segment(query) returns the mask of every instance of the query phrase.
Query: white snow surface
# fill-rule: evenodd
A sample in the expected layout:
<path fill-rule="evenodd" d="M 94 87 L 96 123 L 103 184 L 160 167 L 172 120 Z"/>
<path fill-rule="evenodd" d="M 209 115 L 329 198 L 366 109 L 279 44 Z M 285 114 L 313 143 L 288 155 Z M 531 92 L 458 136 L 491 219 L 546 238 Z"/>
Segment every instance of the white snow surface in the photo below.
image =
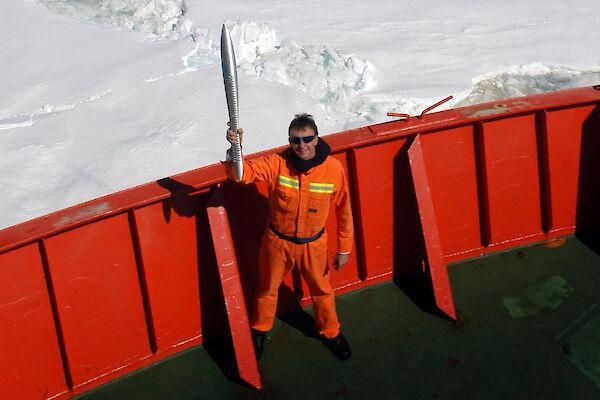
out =
<path fill-rule="evenodd" d="M 549 0 L 542 2 L 507 0 L 404 1 L 308 0 L 201 1 L 197 0 L 5 0 L 0 15 L 0 123 L 0 229 L 75 204 L 130 187 L 217 162 L 224 158 L 227 114 L 219 56 L 219 40 L 222 23 L 229 25 L 238 63 L 241 126 L 246 130 L 244 152 L 251 153 L 285 144 L 288 123 L 296 113 L 307 112 L 314 114 L 322 134 L 390 120 L 385 114 L 390 111 L 414 114 L 450 94 L 456 97 L 443 108 L 600 83 L 600 3 L 596 0 Z"/>

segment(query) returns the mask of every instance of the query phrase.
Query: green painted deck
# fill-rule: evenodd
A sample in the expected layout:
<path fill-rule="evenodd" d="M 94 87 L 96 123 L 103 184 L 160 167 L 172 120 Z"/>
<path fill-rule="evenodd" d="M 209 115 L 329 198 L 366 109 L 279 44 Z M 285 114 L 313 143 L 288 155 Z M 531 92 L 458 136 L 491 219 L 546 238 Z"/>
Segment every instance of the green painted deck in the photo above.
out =
<path fill-rule="evenodd" d="M 343 331 L 353 347 L 353 359 L 343 362 L 336 360 L 314 336 L 309 309 L 291 314 L 278 321 L 269 335 L 266 349 L 260 363 L 264 392 L 257 392 L 236 382 L 227 341 L 215 342 L 189 350 L 78 397 L 84 399 L 446 399 L 600 399 L 600 237 L 583 239 L 569 237 L 564 245 L 554 248 L 538 245 L 456 264 L 449 271 L 460 322 L 454 323 L 429 312 L 428 296 L 419 295 L 420 278 L 408 278 L 396 283 L 392 282 L 338 297 L 337 303 Z"/>

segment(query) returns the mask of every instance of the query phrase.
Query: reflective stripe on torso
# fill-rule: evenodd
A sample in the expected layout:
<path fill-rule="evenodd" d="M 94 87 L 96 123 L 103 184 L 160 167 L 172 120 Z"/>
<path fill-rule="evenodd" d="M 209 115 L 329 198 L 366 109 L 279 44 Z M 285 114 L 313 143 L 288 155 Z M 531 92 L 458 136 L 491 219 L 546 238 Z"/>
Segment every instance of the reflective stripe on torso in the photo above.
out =
<path fill-rule="evenodd" d="M 300 237 L 310 237 L 316 234 L 325 226 L 329 213 L 332 196 L 337 188 L 341 186 L 341 179 L 343 179 L 343 171 L 338 161 L 328 157 L 323 163 L 304 173 L 297 174 L 288 167 L 288 163 L 282 158 L 279 168 L 279 173 L 271 190 L 270 206 L 271 210 L 271 221 L 278 231 L 286 235 Z"/>

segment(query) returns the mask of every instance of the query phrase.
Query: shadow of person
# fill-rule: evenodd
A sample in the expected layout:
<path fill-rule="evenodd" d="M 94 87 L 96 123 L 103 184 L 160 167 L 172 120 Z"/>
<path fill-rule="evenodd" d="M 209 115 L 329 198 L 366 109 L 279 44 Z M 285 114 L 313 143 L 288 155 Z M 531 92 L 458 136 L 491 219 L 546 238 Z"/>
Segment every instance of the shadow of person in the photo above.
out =
<path fill-rule="evenodd" d="M 201 312 L 199 316 L 202 335 L 203 347 L 207 353 L 226 378 L 233 382 L 245 384 L 239 377 L 232 340 L 229 334 L 227 315 L 208 218 L 207 207 L 213 190 L 200 190 L 171 178 L 165 178 L 157 181 L 160 186 L 170 191 L 172 196 L 163 200 L 162 205 L 163 216 L 166 222 L 170 223 L 174 218 L 173 213 L 180 217 L 195 219 L 197 265 L 200 308 Z"/>
<path fill-rule="evenodd" d="M 307 312 L 303 308 L 298 308 L 298 309 L 284 313 L 279 316 L 279 319 L 286 324 L 302 333 L 307 337 L 316 339 L 320 339 L 320 338 L 315 326 L 315 321 L 313 317 Z"/>
<path fill-rule="evenodd" d="M 172 211 L 176 212 L 179 216 L 190 217 L 196 216 L 198 211 L 194 205 L 193 196 L 189 195 L 196 190 L 193 186 L 187 185 L 168 177 L 156 181 L 158 185 L 170 191 L 171 196 L 162 201 L 164 218 L 166 222 L 169 223 L 171 219 L 171 213 Z"/>

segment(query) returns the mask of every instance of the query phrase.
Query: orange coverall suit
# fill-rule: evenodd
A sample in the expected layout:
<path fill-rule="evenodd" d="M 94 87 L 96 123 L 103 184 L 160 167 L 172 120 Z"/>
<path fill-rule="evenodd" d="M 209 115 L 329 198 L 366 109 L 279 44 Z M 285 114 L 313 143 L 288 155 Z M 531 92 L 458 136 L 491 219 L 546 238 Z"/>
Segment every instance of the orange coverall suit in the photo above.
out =
<path fill-rule="evenodd" d="M 245 160 L 243 177 L 240 182 L 247 183 L 262 181 L 267 182 L 268 188 L 271 224 L 280 233 L 286 236 L 301 238 L 308 238 L 314 236 L 325 226 L 329 213 L 330 205 L 334 206 L 337 218 L 338 233 L 338 252 L 347 253 L 351 251 L 353 239 L 353 224 L 347 180 L 341 163 L 329 155 L 322 164 L 318 165 L 303 173 L 298 173 L 281 153 L 249 161 Z M 329 280 L 329 269 L 327 263 L 327 234 L 325 233 L 317 240 L 303 244 L 297 244 L 281 238 L 268 226 L 263 236 L 259 259 L 259 286 L 256 294 L 252 318 L 252 328 L 261 331 L 271 330 L 276 312 L 279 286 L 286 275 L 296 266 L 307 284 L 313 304 L 317 330 L 328 339 L 338 336 L 340 326 L 335 309 L 334 293 Z M 236 180 L 231 163 L 226 163 L 229 179 Z"/>

